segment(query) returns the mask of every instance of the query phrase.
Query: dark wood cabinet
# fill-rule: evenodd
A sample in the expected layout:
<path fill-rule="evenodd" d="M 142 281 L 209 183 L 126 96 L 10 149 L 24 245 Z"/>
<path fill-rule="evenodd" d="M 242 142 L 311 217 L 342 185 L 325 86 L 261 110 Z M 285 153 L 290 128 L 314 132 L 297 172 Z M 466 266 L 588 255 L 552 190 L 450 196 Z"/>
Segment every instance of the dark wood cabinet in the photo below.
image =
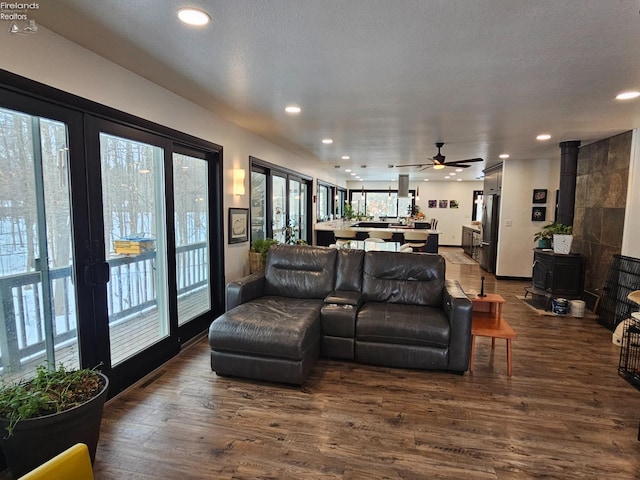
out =
<path fill-rule="evenodd" d="M 476 257 L 476 250 L 479 245 L 480 241 L 480 230 L 478 229 L 467 226 L 462 226 L 462 241 L 461 245 L 465 253 L 469 256 L 475 259 Z"/>
<path fill-rule="evenodd" d="M 584 286 L 585 262 L 585 256 L 577 254 L 557 254 L 552 251 L 548 251 L 540 249 L 534 249 L 533 277 L 533 286 L 539 291 L 546 292 L 550 297 L 581 298 Z"/>

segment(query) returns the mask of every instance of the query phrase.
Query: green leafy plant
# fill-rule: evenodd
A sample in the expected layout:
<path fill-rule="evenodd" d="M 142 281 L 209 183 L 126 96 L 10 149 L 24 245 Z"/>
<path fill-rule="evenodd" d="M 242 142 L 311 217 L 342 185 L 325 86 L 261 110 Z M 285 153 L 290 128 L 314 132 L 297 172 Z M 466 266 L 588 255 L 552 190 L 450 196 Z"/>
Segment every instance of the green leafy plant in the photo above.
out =
<path fill-rule="evenodd" d="M 266 260 L 267 253 L 270 247 L 279 243 L 277 240 L 270 238 L 266 238 L 264 239 L 257 239 L 252 241 L 251 244 L 250 251 L 260 253 L 263 260 Z"/>
<path fill-rule="evenodd" d="M 354 215 L 354 210 L 352 204 L 348 202 L 345 202 L 344 209 L 344 218 L 348 220 L 350 220 L 354 218 L 355 214 Z"/>
<path fill-rule="evenodd" d="M 0 417 L 8 419 L 7 436 L 11 436 L 15 426 L 19 421 L 43 416 L 68 410 L 86 402 L 100 393 L 105 385 L 104 379 L 93 369 L 68 370 L 61 363 L 58 368 L 51 370 L 43 365 L 37 366 L 35 377 L 26 381 L 20 381 L 16 383 L 0 385 Z"/>
<path fill-rule="evenodd" d="M 557 223 L 552 223 L 550 224 L 546 225 L 539 231 L 534 234 L 534 241 L 545 240 L 552 240 L 554 234 L 572 235 L 572 225 L 565 225 Z"/>

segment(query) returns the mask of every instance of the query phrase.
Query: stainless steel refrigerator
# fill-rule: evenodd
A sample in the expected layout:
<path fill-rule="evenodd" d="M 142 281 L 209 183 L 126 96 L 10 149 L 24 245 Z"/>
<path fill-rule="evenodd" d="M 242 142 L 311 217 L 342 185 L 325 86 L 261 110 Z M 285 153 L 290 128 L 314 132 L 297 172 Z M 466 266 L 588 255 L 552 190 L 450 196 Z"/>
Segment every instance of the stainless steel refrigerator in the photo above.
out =
<path fill-rule="evenodd" d="M 480 251 L 480 264 L 483 269 L 490 273 L 495 273 L 496 267 L 497 248 L 499 219 L 499 215 L 500 195 L 485 195 L 483 201 L 482 232 L 482 241 Z"/>

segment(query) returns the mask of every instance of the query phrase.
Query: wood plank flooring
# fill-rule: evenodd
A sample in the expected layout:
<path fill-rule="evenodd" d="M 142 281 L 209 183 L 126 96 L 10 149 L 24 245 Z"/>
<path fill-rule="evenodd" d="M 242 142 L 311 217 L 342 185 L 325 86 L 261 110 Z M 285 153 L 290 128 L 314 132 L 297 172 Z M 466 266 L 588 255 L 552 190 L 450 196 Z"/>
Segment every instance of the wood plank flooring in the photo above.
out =
<path fill-rule="evenodd" d="M 106 405 L 94 470 L 96 480 L 223 479 L 517 479 L 543 478 L 572 479 L 640 479 L 640 443 L 637 438 L 640 415 L 640 393 L 617 375 L 619 348 L 611 343 L 611 333 L 593 320 L 564 317 L 539 316 L 515 297 L 522 294 L 526 281 L 499 281 L 476 266 L 447 264 L 447 277 L 459 279 L 466 291 L 479 290 L 481 274 L 486 276 L 485 290 L 498 293 L 507 300 L 502 313 L 519 335 L 513 342 L 513 377 L 507 377 L 505 344 L 499 340 L 493 352 L 489 338 L 477 338 L 474 372 L 460 376 L 439 372 L 392 369 L 321 359 L 303 388 L 216 376 L 210 369 L 208 342 L 204 337 L 171 361 Z"/>

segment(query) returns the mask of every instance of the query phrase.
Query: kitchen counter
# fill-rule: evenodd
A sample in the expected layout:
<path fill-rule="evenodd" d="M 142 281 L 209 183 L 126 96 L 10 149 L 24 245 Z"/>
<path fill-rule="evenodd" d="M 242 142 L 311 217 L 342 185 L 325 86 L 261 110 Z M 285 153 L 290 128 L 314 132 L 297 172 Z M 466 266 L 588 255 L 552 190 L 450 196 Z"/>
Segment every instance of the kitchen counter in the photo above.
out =
<path fill-rule="evenodd" d="M 356 240 L 363 240 L 368 237 L 368 232 L 373 230 L 380 231 L 388 231 L 393 233 L 392 241 L 401 243 L 404 243 L 404 233 L 408 230 L 420 230 L 429 233 L 426 249 L 427 253 L 438 253 L 439 236 L 440 232 L 436 230 L 412 227 L 408 225 L 399 225 L 388 222 L 359 221 L 346 221 L 337 220 L 333 221 L 316 223 L 315 227 L 316 245 L 323 246 L 327 246 L 335 242 L 333 231 L 348 229 L 356 231 Z"/>

